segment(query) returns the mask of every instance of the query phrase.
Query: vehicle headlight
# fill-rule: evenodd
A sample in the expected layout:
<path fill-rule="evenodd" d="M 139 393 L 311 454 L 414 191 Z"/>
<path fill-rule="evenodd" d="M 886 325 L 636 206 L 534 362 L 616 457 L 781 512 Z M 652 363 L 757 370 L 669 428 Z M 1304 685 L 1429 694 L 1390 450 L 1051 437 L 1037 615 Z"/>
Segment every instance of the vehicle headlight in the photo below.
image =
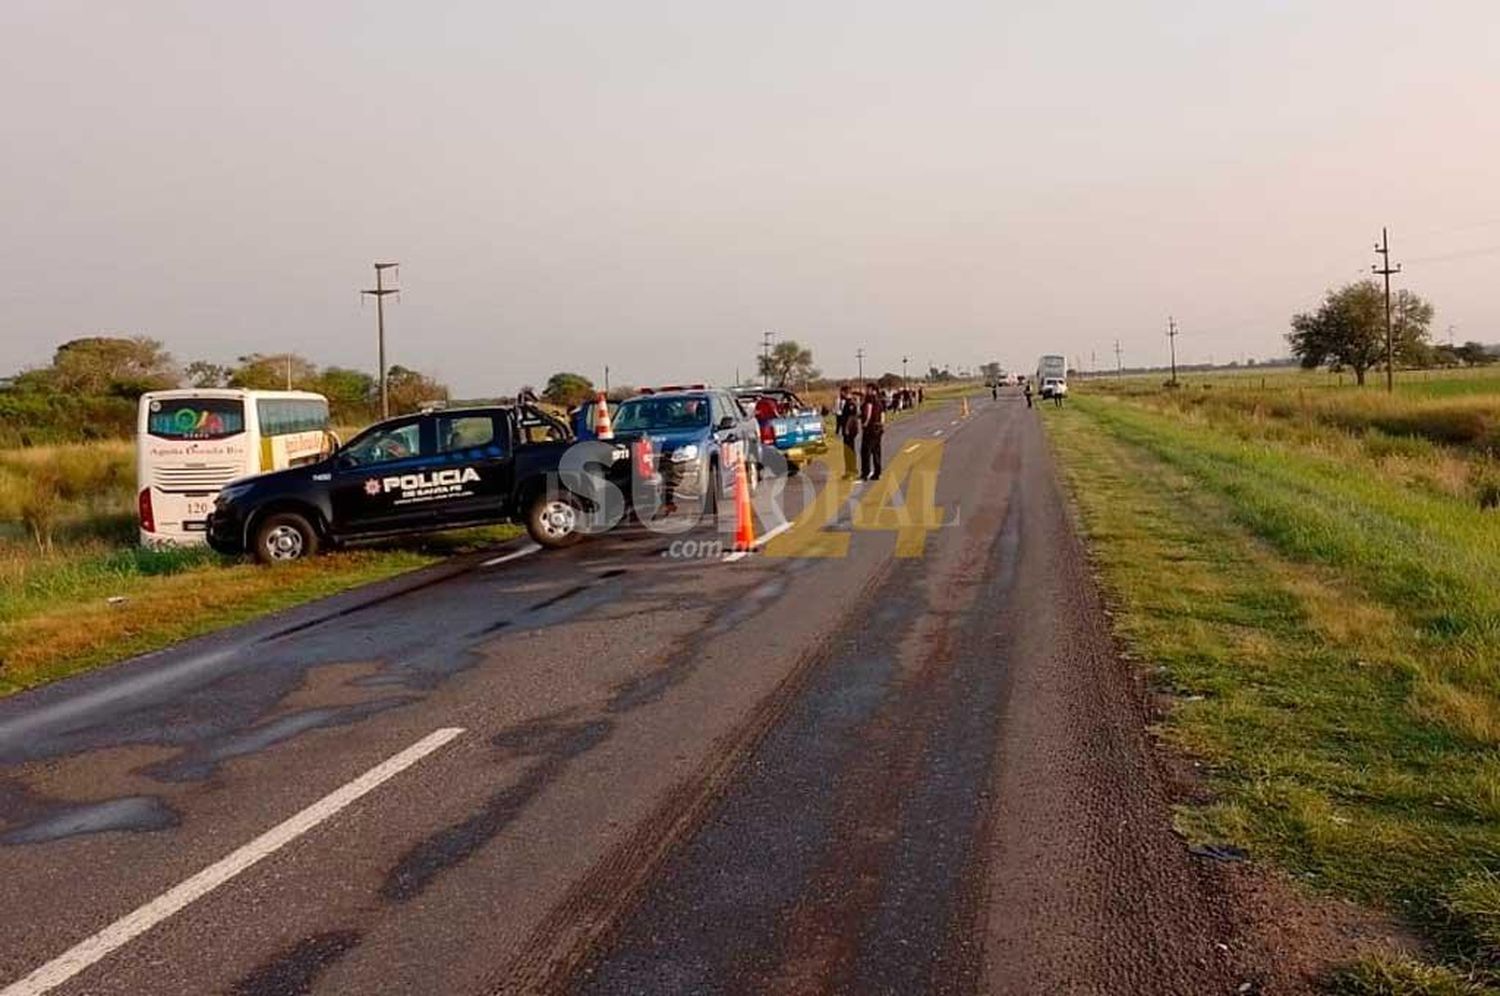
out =
<path fill-rule="evenodd" d="M 697 459 L 699 455 L 699 447 L 695 444 L 687 444 L 676 449 L 672 452 L 669 458 L 672 463 L 681 463 Z"/>

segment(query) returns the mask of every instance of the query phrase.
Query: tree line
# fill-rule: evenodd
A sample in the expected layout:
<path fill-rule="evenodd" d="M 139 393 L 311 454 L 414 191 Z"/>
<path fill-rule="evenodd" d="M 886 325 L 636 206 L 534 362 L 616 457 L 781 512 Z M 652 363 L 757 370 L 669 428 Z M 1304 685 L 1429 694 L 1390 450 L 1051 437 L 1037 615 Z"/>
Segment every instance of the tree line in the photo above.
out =
<path fill-rule="evenodd" d="M 328 397 L 335 424 L 365 424 L 379 416 L 379 380 L 368 372 L 335 366 L 321 367 L 299 354 L 248 354 L 227 365 L 195 360 L 181 366 L 159 341 L 143 336 L 94 336 L 71 340 L 58 347 L 49 365 L 26 370 L 11 379 L 7 390 L 0 391 L 0 445 L 24 445 L 124 437 L 134 433 L 137 401 L 144 392 L 182 387 L 315 391 Z M 386 373 L 392 414 L 416 410 L 422 403 L 449 397 L 448 387 L 430 376 L 396 364 Z"/>

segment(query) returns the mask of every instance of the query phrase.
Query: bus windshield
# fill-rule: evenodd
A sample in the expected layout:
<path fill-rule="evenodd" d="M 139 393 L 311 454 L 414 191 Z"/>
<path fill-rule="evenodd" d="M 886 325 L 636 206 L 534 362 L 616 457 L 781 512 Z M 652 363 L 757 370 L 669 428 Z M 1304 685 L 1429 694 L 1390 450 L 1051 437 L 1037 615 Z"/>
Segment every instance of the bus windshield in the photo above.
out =
<path fill-rule="evenodd" d="M 147 420 L 147 432 L 153 437 L 169 440 L 212 440 L 240 434 L 245 430 L 244 401 L 232 398 L 178 398 L 155 400 L 151 402 Z"/>

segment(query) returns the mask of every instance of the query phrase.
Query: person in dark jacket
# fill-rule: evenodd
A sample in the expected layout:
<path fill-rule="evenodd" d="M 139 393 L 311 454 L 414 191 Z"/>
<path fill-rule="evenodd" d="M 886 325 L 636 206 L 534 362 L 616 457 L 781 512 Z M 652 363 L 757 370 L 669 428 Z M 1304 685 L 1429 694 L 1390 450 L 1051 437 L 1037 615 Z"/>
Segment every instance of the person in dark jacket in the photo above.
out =
<path fill-rule="evenodd" d="M 848 384 L 842 384 L 840 388 L 839 398 L 835 410 L 835 429 L 843 441 L 844 453 L 844 478 L 855 479 L 857 472 L 856 443 L 859 432 L 860 414 L 860 407 Z"/>
<path fill-rule="evenodd" d="M 1025 383 L 1024 390 L 1024 394 L 1027 407 L 1030 408 L 1033 406 L 1033 394 L 1031 382 L 1029 380 Z"/>
<path fill-rule="evenodd" d="M 875 385 L 869 385 L 860 412 L 861 432 L 861 479 L 868 481 L 879 480 L 882 470 L 882 454 L 881 450 L 885 412 L 885 406 Z"/>

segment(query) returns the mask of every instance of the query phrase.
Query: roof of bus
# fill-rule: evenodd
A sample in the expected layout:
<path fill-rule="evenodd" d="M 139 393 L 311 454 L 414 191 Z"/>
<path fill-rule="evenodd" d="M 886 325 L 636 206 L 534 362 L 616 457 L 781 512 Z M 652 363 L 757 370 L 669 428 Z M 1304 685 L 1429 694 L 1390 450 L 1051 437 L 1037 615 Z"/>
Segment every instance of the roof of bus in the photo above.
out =
<path fill-rule="evenodd" d="M 167 400 L 177 398 L 253 398 L 327 401 L 325 396 L 315 392 L 297 391 L 253 390 L 225 388 L 185 388 L 148 392 L 141 396 L 142 403 L 152 400 Z"/>

